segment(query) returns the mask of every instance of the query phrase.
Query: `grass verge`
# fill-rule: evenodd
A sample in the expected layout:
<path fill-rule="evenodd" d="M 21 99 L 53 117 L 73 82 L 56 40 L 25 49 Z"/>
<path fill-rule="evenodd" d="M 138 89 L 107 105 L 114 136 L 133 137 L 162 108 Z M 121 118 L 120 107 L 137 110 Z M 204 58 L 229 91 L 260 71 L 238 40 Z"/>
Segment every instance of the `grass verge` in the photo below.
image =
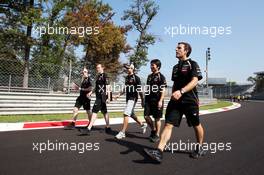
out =
<path fill-rule="evenodd" d="M 71 119 L 71 114 L 39 114 L 37 115 L 10 115 L 0 116 L 0 123 L 4 123 L 23 122 L 27 122 L 46 121 L 57 121 Z M 225 107 L 232 105 L 232 103 L 227 101 L 217 101 L 217 104 L 207 105 L 200 107 L 200 111 L 201 110 L 215 109 Z M 121 112 L 109 112 L 110 118 L 118 117 L 122 117 L 123 113 Z M 80 113 L 78 117 L 78 119 L 86 119 L 87 117 L 88 116 L 84 113 Z M 136 112 L 136 115 L 141 116 L 143 116 L 143 111 L 139 112 Z M 104 116 L 100 113 L 98 113 L 98 117 L 101 118 Z"/>

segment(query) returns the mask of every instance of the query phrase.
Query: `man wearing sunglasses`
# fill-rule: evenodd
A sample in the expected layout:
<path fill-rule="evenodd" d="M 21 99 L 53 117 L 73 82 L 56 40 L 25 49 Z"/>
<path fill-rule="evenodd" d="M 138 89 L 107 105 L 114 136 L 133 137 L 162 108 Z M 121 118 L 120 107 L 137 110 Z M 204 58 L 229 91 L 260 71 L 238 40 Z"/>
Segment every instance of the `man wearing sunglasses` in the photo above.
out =
<path fill-rule="evenodd" d="M 75 128 L 75 124 L 77 119 L 78 113 L 80 108 L 83 106 L 84 110 L 86 110 L 88 117 L 89 122 L 91 118 L 90 105 L 90 99 L 92 92 L 92 86 L 91 79 L 88 74 L 88 69 L 86 68 L 84 68 L 82 72 L 82 81 L 81 86 L 79 86 L 74 83 L 73 84 L 73 88 L 76 90 L 80 90 L 80 95 L 77 97 L 75 105 L 73 111 L 72 122 L 71 122 L 66 126 L 63 128 L 66 130 L 71 130 Z"/>

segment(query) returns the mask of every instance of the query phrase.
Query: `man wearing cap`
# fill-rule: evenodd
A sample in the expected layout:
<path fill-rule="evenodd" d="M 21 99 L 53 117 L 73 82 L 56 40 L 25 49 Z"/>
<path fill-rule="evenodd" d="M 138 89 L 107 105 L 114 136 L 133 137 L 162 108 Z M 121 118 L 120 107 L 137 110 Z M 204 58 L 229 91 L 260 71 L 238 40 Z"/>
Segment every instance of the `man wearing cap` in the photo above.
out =
<path fill-rule="evenodd" d="M 122 94 L 126 93 L 126 106 L 124 112 L 124 116 L 123 125 L 121 130 L 115 137 L 115 138 L 120 139 L 122 139 L 126 137 L 126 135 L 125 133 L 127 129 L 129 120 L 129 117 L 133 118 L 141 127 L 142 131 L 142 133 L 145 133 L 146 132 L 147 124 L 139 120 L 135 114 L 134 109 L 138 99 L 138 95 L 140 95 L 141 99 L 141 106 L 144 107 L 144 103 L 143 94 L 141 90 L 137 90 L 140 89 L 141 89 L 141 83 L 140 79 L 134 72 L 134 65 L 132 64 L 128 65 L 125 65 L 126 71 L 127 69 L 127 74 L 128 74 L 125 79 L 125 87 L 118 95 L 114 97 L 115 99 L 119 98 Z"/>

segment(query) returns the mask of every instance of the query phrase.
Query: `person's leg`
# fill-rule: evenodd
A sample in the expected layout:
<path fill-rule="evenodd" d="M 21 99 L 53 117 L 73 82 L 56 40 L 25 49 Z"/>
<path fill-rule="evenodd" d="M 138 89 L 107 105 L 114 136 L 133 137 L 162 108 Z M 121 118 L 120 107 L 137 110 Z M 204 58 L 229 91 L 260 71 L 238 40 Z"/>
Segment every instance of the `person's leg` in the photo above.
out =
<path fill-rule="evenodd" d="M 195 132 L 197 143 L 197 144 L 194 151 L 190 154 L 190 156 L 191 158 L 198 159 L 198 158 L 206 155 L 206 150 L 204 150 L 202 146 L 204 138 L 204 130 L 201 124 L 199 122 L 199 124 L 193 127 Z"/>
<path fill-rule="evenodd" d="M 155 134 L 156 136 L 156 128 L 154 123 L 151 117 L 149 116 L 145 116 L 145 120 L 148 125 L 151 129 L 151 132 L 149 138 L 151 142 L 156 142 L 152 139 L 156 137 Z"/>
<path fill-rule="evenodd" d="M 89 130 L 91 130 L 92 127 L 97 118 L 97 113 L 92 113 L 91 119 L 87 128 Z"/>
<path fill-rule="evenodd" d="M 132 107 L 131 103 L 132 104 L 131 100 L 128 100 L 125 108 L 124 111 L 123 118 L 124 116 L 122 128 L 120 132 L 115 136 L 115 138 L 120 139 L 122 139 L 126 137 L 125 134 L 126 131 L 128 127 L 129 117 L 131 115 L 132 111 Z"/>
<path fill-rule="evenodd" d="M 196 137 L 197 143 L 199 143 L 201 146 L 203 144 L 204 136 L 204 130 L 201 124 L 200 124 L 196 126 L 194 126 L 194 129 Z"/>
<path fill-rule="evenodd" d="M 163 152 L 168 141 L 170 140 L 172 132 L 173 126 L 172 124 L 166 123 L 165 124 L 165 125 L 161 135 L 161 138 L 158 145 L 157 149 L 144 149 L 145 153 L 153 160 L 157 161 L 157 162 L 161 163 L 163 156 Z"/>
<path fill-rule="evenodd" d="M 150 140 L 150 141 L 154 142 L 158 142 L 160 139 L 161 126 L 161 122 L 160 118 L 161 119 L 163 115 L 163 104 L 161 108 L 158 107 L 158 101 L 153 101 L 153 104 L 152 102 L 151 108 L 153 112 L 153 117 L 155 121 L 154 122 L 154 126 L 155 124 L 154 128 L 156 129 L 154 134 Z"/>
<path fill-rule="evenodd" d="M 127 128 L 128 128 L 129 116 L 128 116 L 124 114 L 123 124 L 121 132 L 122 131 L 124 134 L 126 132 Z"/>
<path fill-rule="evenodd" d="M 153 127 L 157 130 L 154 130 L 151 132 L 150 141 L 155 143 L 159 141 L 160 140 L 160 136 L 161 124 L 160 118 L 155 118 L 155 126 Z"/>
<path fill-rule="evenodd" d="M 146 101 L 145 103 L 144 110 L 144 118 L 146 122 L 153 132 L 155 130 L 155 126 L 154 126 L 152 118 L 149 116 L 152 115 L 150 107 L 150 103 Z"/>
<path fill-rule="evenodd" d="M 130 115 L 132 118 L 133 112 L 133 108 L 135 104 L 134 100 L 128 100 L 126 106 L 124 110 L 124 115 L 123 126 L 121 131 L 124 132 L 125 132 L 128 126 L 129 118 Z"/>
<path fill-rule="evenodd" d="M 144 117 L 146 122 L 153 132 L 153 130 L 157 130 L 155 128 L 155 124 L 154 126 L 153 121 L 150 116 L 146 116 Z"/>
<path fill-rule="evenodd" d="M 114 137 L 117 139 L 122 139 L 126 137 L 125 133 L 128 127 L 129 115 L 128 117 L 125 113 L 124 115 L 123 124 L 121 131 Z"/>
<path fill-rule="evenodd" d="M 86 98 L 85 99 L 83 106 L 84 110 L 86 110 L 87 117 L 89 122 L 90 122 L 92 114 L 92 113 L 90 109 L 91 109 L 90 104 L 90 99 Z"/>
<path fill-rule="evenodd" d="M 91 117 L 90 117 L 88 126 L 84 128 L 78 128 L 78 129 L 81 134 L 79 135 L 89 135 L 90 132 L 92 127 L 93 127 L 93 125 L 97 118 L 97 114 L 99 111 L 101 107 L 101 104 L 100 99 L 96 99 L 93 107 Z"/>
<path fill-rule="evenodd" d="M 193 127 L 194 129 L 197 142 L 198 143 L 201 145 L 202 145 L 204 137 L 204 130 L 200 122 L 199 115 L 199 106 L 195 104 L 191 105 L 192 104 L 183 106 L 184 111 L 187 121 L 187 123 L 189 127 Z"/>
<path fill-rule="evenodd" d="M 155 121 L 156 135 L 159 136 L 160 136 L 161 126 L 161 122 L 160 118 L 156 118 Z"/>
<path fill-rule="evenodd" d="M 166 110 L 165 121 L 165 125 L 162 132 L 159 143 L 156 149 L 144 149 L 145 152 L 151 159 L 156 161 L 160 163 L 162 160 L 162 155 L 167 143 L 170 139 L 171 138 L 172 130 L 174 126 L 179 127 L 181 122 L 182 116 L 181 105 L 178 104 L 174 101 L 170 100 L 170 102 L 169 102 Z"/>
<path fill-rule="evenodd" d="M 173 126 L 172 124 L 166 123 L 162 132 L 159 144 L 158 145 L 158 149 L 163 152 L 166 145 L 169 140 L 170 140 L 172 132 Z"/>
<path fill-rule="evenodd" d="M 204 138 L 204 130 L 200 122 L 199 117 L 199 107 L 195 105 L 191 106 L 186 106 L 185 109 L 185 114 L 187 121 L 187 122 L 190 127 L 192 126 L 194 129 L 195 134 L 197 142 L 197 144 L 194 151 L 190 154 L 190 157 L 197 159 L 198 158 L 205 155 L 206 153 L 206 151 L 202 149 L 202 146 Z"/>
<path fill-rule="evenodd" d="M 102 102 L 101 107 L 101 111 L 103 114 L 105 120 L 106 126 L 106 128 L 110 128 L 109 119 L 109 115 L 107 111 L 107 107 L 105 102 Z"/>
<path fill-rule="evenodd" d="M 95 103 L 94 101 L 94 106 L 93 106 L 91 119 L 89 124 L 87 128 L 88 128 L 89 132 L 91 130 L 92 126 L 93 126 L 95 121 L 96 121 L 97 117 L 97 113 L 102 109 L 102 100 L 100 98 L 96 98 Z"/>
<path fill-rule="evenodd" d="M 134 119 L 141 127 L 143 126 L 143 122 L 136 116 L 134 110 L 136 103 L 136 101 L 130 100 L 129 101 L 129 105 L 131 109 L 131 113 L 130 117 Z"/>
<path fill-rule="evenodd" d="M 92 127 L 93 127 L 93 125 L 97 117 L 97 113 L 92 113 L 91 118 L 89 121 L 88 126 L 87 126 L 83 128 L 78 128 L 79 133 L 80 131 L 80 136 L 87 135 L 89 135 Z"/>
<path fill-rule="evenodd" d="M 74 106 L 73 111 L 72 121 L 65 126 L 64 127 L 65 130 L 71 130 L 75 128 L 75 124 L 77 119 L 79 108 L 77 107 L 75 107 Z"/>
<path fill-rule="evenodd" d="M 90 110 L 86 110 L 86 112 L 88 119 L 89 123 L 91 121 L 92 113 Z"/>
<path fill-rule="evenodd" d="M 144 122 L 142 121 L 135 115 L 134 110 L 133 108 L 133 111 L 131 117 L 132 118 L 139 124 L 142 130 L 142 134 L 144 134 L 146 132 L 147 124 L 146 123 L 142 123 Z"/>
<path fill-rule="evenodd" d="M 112 132 L 109 122 L 109 115 L 107 112 L 103 114 L 105 119 L 106 124 L 105 128 L 105 132 L 109 134 Z"/>
<path fill-rule="evenodd" d="M 104 115 L 104 118 L 106 123 L 106 127 L 109 128 L 110 127 L 109 120 L 109 114 L 107 113 L 102 114 Z"/>
<path fill-rule="evenodd" d="M 79 110 L 81 106 L 84 106 L 85 108 L 85 104 L 83 99 L 80 95 L 79 97 L 77 97 L 73 110 L 72 120 L 74 123 L 77 119 Z"/>
<path fill-rule="evenodd" d="M 75 128 L 75 124 L 77 119 L 79 108 L 78 107 L 74 107 L 73 110 L 72 121 L 65 126 L 64 127 L 65 130 L 71 130 Z"/>
<path fill-rule="evenodd" d="M 79 109 L 78 107 L 74 107 L 73 110 L 72 121 L 75 122 L 77 120 Z"/>
<path fill-rule="evenodd" d="M 143 122 L 133 113 L 131 116 L 131 117 L 135 122 L 136 120 L 136 124 L 137 122 L 141 127 L 143 124 Z"/>

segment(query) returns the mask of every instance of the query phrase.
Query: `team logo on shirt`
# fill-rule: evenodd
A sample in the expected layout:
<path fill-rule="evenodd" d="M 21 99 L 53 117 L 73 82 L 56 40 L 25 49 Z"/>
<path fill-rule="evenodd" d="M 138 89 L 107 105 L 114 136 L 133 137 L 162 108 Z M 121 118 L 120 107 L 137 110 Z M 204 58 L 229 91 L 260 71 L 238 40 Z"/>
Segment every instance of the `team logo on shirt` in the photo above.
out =
<path fill-rule="evenodd" d="M 189 65 L 183 65 L 181 71 L 183 73 L 187 73 L 189 69 Z"/>

